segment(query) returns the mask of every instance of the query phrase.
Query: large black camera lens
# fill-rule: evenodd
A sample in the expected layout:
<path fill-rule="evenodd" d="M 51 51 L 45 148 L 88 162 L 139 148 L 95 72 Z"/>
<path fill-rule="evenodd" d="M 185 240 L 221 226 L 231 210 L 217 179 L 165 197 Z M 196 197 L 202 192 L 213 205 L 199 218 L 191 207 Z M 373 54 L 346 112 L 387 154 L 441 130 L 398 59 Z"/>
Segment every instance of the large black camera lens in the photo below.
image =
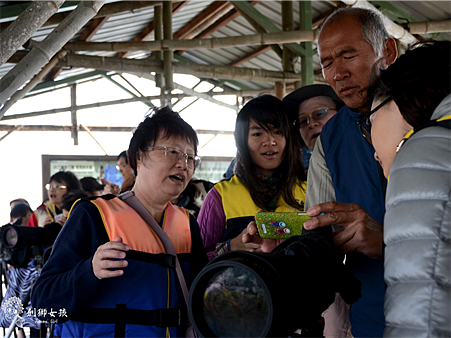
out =
<path fill-rule="evenodd" d="M 188 309 L 191 323 L 199 337 L 287 337 L 301 329 L 301 337 L 323 337 L 324 322 L 321 315 L 334 300 L 336 292 L 340 292 L 344 300 L 350 303 L 355 302 L 360 296 L 360 282 L 350 275 L 344 268 L 341 256 L 333 249 L 329 233 L 311 232 L 306 231 L 302 236 L 296 236 L 286 240 L 271 253 L 257 253 L 242 251 L 234 251 L 223 254 L 213 260 L 197 275 L 190 288 Z"/>
<path fill-rule="evenodd" d="M 280 297 L 281 292 L 287 296 L 298 293 L 294 287 L 299 281 L 291 280 L 287 283 L 278 270 L 279 267 L 287 268 L 287 264 L 293 263 L 293 257 L 280 257 L 270 254 L 260 254 L 241 251 L 233 251 L 220 256 L 208 264 L 196 278 L 191 287 L 189 302 L 189 308 L 191 323 L 200 337 L 253 337 L 282 336 L 296 330 L 296 323 L 292 320 L 296 313 L 288 311 L 276 311 L 289 305 L 285 302 L 291 297 Z"/>
<path fill-rule="evenodd" d="M 16 228 L 10 227 L 4 233 L 3 243 L 9 248 L 12 248 L 16 246 L 18 242 L 19 238 Z"/>
<path fill-rule="evenodd" d="M 1 232 L 1 241 L 5 250 L 8 250 L 8 256 L 10 256 L 8 263 L 16 267 L 26 267 L 31 259 L 41 259 L 44 249 L 52 245 L 56 238 L 61 228 L 60 224 L 54 223 L 50 223 L 43 228 L 37 227 L 31 227 L 18 225 L 16 224 L 8 224 L 0 228 Z"/>
<path fill-rule="evenodd" d="M 272 306 L 271 298 L 268 297 L 269 293 L 265 284 L 261 278 L 251 270 L 236 265 L 236 266 L 225 268 L 216 273 L 209 281 L 206 286 L 203 301 L 203 311 L 205 320 L 208 326 L 217 337 L 259 337 L 266 333 L 271 320 L 270 310 Z"/>

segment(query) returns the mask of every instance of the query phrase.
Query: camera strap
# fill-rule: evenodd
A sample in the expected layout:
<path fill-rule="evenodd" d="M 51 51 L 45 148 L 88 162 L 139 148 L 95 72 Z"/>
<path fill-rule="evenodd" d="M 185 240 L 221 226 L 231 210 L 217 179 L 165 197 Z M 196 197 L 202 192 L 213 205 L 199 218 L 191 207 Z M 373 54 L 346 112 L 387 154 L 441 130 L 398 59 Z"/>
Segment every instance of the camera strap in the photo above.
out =
<path fill-rule="evenodd" d="M 120 199 L 136 211 L 140 216 L 154 231 L 160 239 L 167 253 L 174 256 L 176 265 L 175 266 L 176 271 L 184 297 L 187 308 L 188 306 L 188 290 L 175 249 L 170 239 L 148 211 L 134 195 L 133 191 L 128 191 L 118 196 Z"/>

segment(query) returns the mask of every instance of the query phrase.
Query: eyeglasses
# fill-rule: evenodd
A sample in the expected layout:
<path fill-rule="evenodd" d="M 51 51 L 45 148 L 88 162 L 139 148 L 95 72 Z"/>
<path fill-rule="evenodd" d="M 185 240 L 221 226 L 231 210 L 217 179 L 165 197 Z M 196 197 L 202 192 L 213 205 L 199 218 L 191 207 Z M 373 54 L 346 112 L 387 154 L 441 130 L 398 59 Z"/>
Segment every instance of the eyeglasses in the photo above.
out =
<path fill-rule="evenodd" d="M 184 153 L 180 150 L 170 147 L 150 146 L 146 148 L 148 149 L 163 150 L 165 151 L 165 158 L 175 163 L 179 161 L 184 157 L 185 157 L 186 164 L 188 168 L 195 169 L 199 166 L 201 161 L 200 157 Z"/>
<path fill-rule="evenodd" d="M 335 111 L 337 109 L 331 108 L 321 108 L 312 112 L 312 114 L 308 116 L 303 116 L 298 119 L 294 121 L 294 125 L 298 127 L 299 128 L 304 128 L 308 126 L 312 120 L 318 121 L 324 119 L 328 114 L 330 109 L 331 110 Z"/>
<path fill-rule="evenodd" d="M 371 122 L 370 117 L 381 108 L 393 99 L 390 97 L 386 99 L 380 104 L 372 110 L 363 116 L 362 118 L 358 123 L 361 133 L 365 139 L 370 145 L 372 148 L 373 146 L 371 138 L 371 132 L 370 134 L 371 128 Z M 365 123 L 368 127 L 367 129 L 364 125 Z"/>
<path fill-rule="evenodd" d="M 57 184 L 55 185 L 46 184 L 45 186 L 46 190 L 55 189 L 65 189 L 68 187 L 66 186 Z"/>

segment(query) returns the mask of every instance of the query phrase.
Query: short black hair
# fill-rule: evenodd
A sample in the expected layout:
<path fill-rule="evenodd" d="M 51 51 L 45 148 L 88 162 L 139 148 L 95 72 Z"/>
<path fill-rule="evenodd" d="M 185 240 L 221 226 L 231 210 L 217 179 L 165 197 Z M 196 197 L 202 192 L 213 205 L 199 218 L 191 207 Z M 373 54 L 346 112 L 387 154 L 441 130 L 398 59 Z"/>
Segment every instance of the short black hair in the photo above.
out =
<path fill-rule="evenodd" d="M 117 162 L 122 156 L 125 160 L 126 164 L 129 164 L 127 153 L 127 151 L 125 150 L 121 152 L 117 157 Z"/>
<path fill-rule="evenodd" d="M 10 207 L 13 203 L 17 203 L 17 204 L 21 203 L 29 205 L 29 202 L 26 200 L 22 198 L 18 198 L 18 199 L 11 200 L 10 203 Z"/>
<path fill-rule="evenodd" d="M 82 189 L 81 184 L 78 179 L 72 172 L 68 171 L 60 171 L 51 176 L 49 183 L 53 181 L 64 184 L 67 186 L 68 192 L 72 191 L 73 190 L 78 190 Z"/>
<path fill-rule="evenodd" d="M 405 121 L 414 128 L 429 122 L 435 109 L 446 96 L 450 94 L 451 80 L 451 41 L 437 41 L 429 40 L 414 44 L 397 60 L 385 70 L 378 69 L 376 64 L 372 71 L 372 82 L 368 92 L 370 105 L 374 100 L 384 100 L 390 98 L 396 103 Z"/>
<path fill-rule="evenodd" d="M 32 213 L 33 211 L 30 207 L 30 206 L 24 203 L 17 203 L 12 209 L 10 213 L 11 220 L 12 219 L 26 217 L 28 213 Z"/>
<path fill-rule="evenodd" d="M 186 140 L 193 146 L 196 157 L 197 153 L 198 139 L 195 131 L 188 123 L 183 120 L 177 112 L 174 112 L 170 107 L 164 106 L 166 107 L 153 108 L 146 116 L 143 122 L 142 121 L 134 131 L 127 153 L 128 155 L 129 164 L 134 171 L 135 176 L 137 176 L 137 158 L 139 151 L 145 154 L 148 146 L 153 146 L 159 137 L 166 138 L 175 137 L 179 137 Z"/>

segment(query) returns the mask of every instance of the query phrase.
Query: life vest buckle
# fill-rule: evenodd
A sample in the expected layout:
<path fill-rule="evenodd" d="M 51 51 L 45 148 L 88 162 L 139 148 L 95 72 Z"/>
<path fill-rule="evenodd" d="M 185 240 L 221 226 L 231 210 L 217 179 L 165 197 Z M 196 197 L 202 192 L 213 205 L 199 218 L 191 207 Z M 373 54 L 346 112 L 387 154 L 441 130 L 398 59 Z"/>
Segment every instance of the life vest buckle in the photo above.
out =
<path fill-rule="evenodd" d="M 182 317 L 181 310 L 176 308 L 172 308 L 168 309 L 157 309 L 156 324 L 157 327 L 169 327 L 178 326 L 182 325 Z"/>
<path fill-rule="evenodd" d="M 168 254 L 158 254 L 158 264 L 164 267 L 175 268 L 176 266 L 176 256 L 175 256 Z"/>

